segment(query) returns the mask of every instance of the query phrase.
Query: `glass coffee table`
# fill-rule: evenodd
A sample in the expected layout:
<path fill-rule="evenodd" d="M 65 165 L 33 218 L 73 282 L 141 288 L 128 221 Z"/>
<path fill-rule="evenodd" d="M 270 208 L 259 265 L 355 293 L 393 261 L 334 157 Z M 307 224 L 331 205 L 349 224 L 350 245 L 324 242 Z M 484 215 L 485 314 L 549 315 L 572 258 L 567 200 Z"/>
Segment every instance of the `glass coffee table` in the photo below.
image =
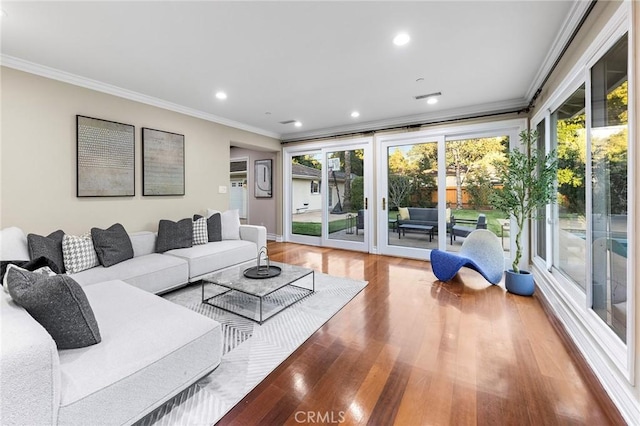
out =
<path fill-rule="evenodd" d="M 246 264 L 235 266 L 219 272 L 215 272 L 202 278 L 202 302 L 215 307 L 251 320 L 261 324 L 278 313 L 303 299 L 315 292 L 315 273 L 313 269 L 273 262 L 271 266 L 277 266 L 281 268 L 281 274 L 273 278 L 254 279 L 245 277 L 243 272 L 252 265 Z M 210 295 L 205 293 L 215 293 Z"/>

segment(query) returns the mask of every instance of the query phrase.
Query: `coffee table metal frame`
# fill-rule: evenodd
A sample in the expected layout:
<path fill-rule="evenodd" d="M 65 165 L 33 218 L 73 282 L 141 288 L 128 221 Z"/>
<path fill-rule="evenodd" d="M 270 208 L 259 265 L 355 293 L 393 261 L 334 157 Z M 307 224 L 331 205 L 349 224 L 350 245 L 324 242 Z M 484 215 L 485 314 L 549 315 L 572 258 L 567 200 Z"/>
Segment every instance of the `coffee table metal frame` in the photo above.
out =
<path fill-rule="evenodd" d="M 242 273 L 250 266 L 249 264 L 239 265 L 219 272 L 215 272 L 202 278 L 202 302 L 217 308 L 261 324 L 287 308 L 309 296 L 315 292 L 315 271 L 312 269 L 272 262 L 273 265 L 282 267 L 286 274 L 271 278 L 259 279 L 246 278 Z M 259 299 L 259 319 L 237 312 L 215 303 L 215 300 L 232 291 L 236 291 Z M 267 317 L 263 317 L 263 299 L 277 291 L 288 286 L 295 287 L 306 291 L 289 303 L 282 305 L 277 310 Z M 210 297 L 205 297 L 205 285 L 210 283 L 223 287 L 225 291 Z M 292 284 L 310 275 L 312 279 L 312 285 L 311 289 Z"/>

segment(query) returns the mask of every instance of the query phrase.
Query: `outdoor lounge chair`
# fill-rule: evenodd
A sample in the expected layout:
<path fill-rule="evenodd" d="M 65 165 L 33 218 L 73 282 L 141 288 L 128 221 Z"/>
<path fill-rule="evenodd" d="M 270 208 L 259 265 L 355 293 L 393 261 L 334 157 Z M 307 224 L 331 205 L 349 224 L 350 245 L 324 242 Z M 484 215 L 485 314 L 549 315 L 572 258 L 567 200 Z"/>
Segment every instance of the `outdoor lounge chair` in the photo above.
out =
<path fill-rule="evenodd" d="M 475 226 L 461 225 L 462 220 L 457 220 L 452 216 L 452 225 L 450 233 L 450 241 L 452 245 L 455 240 L 457 236 L 466 237 L 470 234 L 477 229 L 487 229 L 486 215 L 482 214 L 479 214 L 475 224 Z M 470 223 L 473 224 L 473 222 Z"/>
<path fill-rule="evenodd" d="M 446 252 L 436 249 L 431 251 L 430 259 L 431 261 L 433 272 L 440 281 L 449 281 L 457 274 L 461 267 L 468 267 L 477 271 L 488 281 L 492 284 L 498 284 L 502 278 L 504 269 L 504 257 L 502 245 L 500 240 L 495 234 L 488 230 L 480 229 L 471 232 L 463 243 L 459 253 Z"/>

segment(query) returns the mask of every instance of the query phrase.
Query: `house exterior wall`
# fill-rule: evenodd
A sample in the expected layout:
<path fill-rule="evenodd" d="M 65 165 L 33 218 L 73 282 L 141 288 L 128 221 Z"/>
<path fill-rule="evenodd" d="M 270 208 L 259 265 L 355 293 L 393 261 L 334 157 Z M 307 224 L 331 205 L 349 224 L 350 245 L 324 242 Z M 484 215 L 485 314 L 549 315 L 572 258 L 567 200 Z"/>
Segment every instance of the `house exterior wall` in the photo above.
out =
<path fill-rule="evenodd" d="M 320 184 L 320 181 L 316 179 L 308 179 L 294 178 L 292 181 L 292 204 L 291 208 L 293 214 L 302 213 L 306 211 L 318 211 L 322 210 L 321 197 L 320 193 L 311 194 L 311 184 L 312 180 Z M 304 211 L 305 204 L 307 204 L 307 209 Z"/>

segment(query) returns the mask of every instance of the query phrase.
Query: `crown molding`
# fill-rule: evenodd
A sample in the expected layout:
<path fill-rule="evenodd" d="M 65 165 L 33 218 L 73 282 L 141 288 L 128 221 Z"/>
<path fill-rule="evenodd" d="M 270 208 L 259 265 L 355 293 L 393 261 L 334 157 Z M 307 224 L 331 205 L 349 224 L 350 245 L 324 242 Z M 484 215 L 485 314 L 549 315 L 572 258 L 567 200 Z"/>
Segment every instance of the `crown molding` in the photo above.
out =
<path fill-rule="evenodd" d="M 398 117 L 389 119 L 377 120 L 360 123 L 313 130 L 303 132 L 287 133 L 282 135 L 282 142 L 289 142 L 306 139 L 330 137 L 343 134 L 367 132 L 397 127 L 434 123 L 449 120 L 471 118 L 474 116 L 482 114 L 498 114 L 526 108 L 528 102 L 526 98 L 510 100 L 458 108 L 450 109 L 436 113 L 429 113 Z"/>
<path fill-rule="evenodd" d="M 556 62 L 560 57 L 565 47 L 570 40 L 575 30 L 577 29 L 586 13 L 590 9 L 592 1 L 576 1 L 569 12 L 562 25 L 561 30 L 556 36 L 545 58 L 535 76 L 526 93 L 525 98 L 531 100 L 544 81 Z"/>
<path fill-rule="evenodd" d="M 174 103 L 119 87 L 52 68 L 7 55 L 3 54 L 0 57 L 0 65 L 70 84 L 156 107 L 238 129 L 277 139 L 281 139 L 281 134 L 248 125 Z"/>

